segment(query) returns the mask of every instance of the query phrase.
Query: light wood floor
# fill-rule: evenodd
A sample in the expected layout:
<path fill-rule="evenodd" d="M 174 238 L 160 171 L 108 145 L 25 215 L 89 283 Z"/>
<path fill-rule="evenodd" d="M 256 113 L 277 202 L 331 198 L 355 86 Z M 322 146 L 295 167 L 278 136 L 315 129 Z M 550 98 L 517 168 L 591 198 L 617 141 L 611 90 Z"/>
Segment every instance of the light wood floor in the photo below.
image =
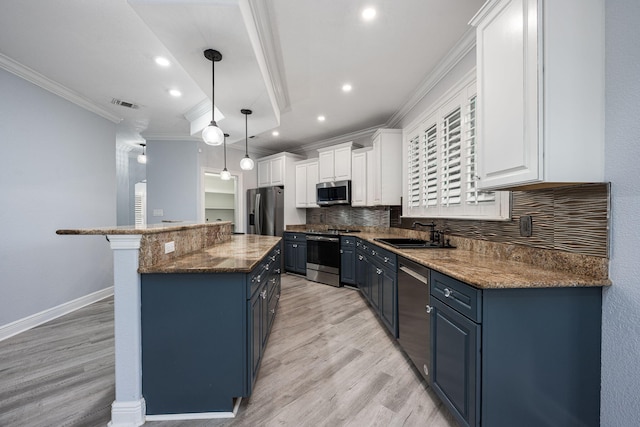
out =
<path fill-rule="evenodd" d="M 411 426 L 448 427 L 456 424 L 418 375 L 408 360 L 385 331 L 357 291 L 314 283 L 293 275 L 282 275 L 283 294 L 253 394 L 242 402 L 236 419 L 169 422 L 149 422 L 145 424 L 154 427 L 277 426 Z M 113 301 L 106 299 L 0 343 L 0 426 L 104 426 L 110 419 L 110 406 L 114 399 Z"/>

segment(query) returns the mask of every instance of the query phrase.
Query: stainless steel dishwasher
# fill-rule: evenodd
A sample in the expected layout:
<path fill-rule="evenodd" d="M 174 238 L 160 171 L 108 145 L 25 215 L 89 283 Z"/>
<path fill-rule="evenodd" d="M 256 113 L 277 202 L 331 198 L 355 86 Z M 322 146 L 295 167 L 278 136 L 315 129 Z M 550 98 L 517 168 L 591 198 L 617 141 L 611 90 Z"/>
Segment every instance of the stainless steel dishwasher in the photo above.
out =
<path fill-rule="evenodd" d="M 398 297 L 399 343 L 403 349 L 429 384 L 431 383 L 430 376 L 431 363 L 430 344 L 430 293 L 428 280 L 429 276 L 429 269 L 405 258 L 398 257 Z"/>

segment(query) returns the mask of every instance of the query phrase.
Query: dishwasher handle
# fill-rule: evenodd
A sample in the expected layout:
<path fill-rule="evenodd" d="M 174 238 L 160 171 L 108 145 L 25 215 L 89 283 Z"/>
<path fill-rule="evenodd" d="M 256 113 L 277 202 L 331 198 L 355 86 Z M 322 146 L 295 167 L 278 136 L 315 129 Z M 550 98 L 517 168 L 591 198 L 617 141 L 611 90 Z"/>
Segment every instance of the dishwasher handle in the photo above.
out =
<path fill-rule="evenodd" d="M 405 266 L 401 265 L 399 269 L 407 274 L 408 274 L 417 280 L 425 284 L 426 285 L 428 285 L 428 279 L 424 276 L 423 275 L 416 272 Z"/>

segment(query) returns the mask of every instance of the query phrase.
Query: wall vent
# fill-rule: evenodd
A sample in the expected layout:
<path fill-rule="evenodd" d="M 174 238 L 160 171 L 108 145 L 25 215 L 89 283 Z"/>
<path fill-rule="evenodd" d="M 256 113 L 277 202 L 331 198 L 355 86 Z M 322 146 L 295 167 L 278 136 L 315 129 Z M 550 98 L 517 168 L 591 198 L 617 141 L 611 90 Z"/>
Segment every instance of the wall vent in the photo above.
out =
<path fill-rule="evenodd" d="M 139 109 L 139 105 L 138 105 L 125 101 L 114 98 L 113 98 L 111 102 L 113 104 L 121 106 L 132 109 Z"/>

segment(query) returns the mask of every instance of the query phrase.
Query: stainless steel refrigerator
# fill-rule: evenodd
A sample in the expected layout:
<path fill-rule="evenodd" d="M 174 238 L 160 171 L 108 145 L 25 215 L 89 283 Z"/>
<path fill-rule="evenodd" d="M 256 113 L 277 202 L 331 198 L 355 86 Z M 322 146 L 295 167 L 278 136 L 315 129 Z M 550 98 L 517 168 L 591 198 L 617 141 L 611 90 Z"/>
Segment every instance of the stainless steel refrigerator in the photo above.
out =
<path fill-rule="evenodd" d="M 247 189 L 247 234 L 256 234 L 265 235 L 282 236 L 284 228 L 284 190 L 281 186 Z"/>

